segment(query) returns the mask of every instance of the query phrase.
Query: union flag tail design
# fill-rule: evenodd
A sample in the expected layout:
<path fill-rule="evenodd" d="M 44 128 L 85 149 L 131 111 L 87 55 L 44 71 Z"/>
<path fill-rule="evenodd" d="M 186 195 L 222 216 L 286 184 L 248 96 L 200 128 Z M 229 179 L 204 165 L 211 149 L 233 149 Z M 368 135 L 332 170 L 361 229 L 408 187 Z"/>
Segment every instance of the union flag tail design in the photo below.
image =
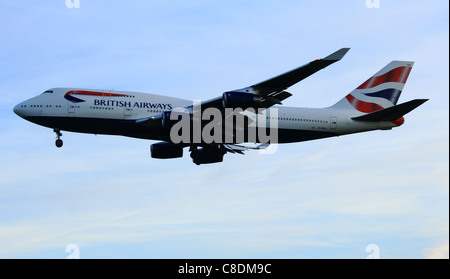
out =
<path fill-rule="evenodd" d="M 396 105 L 414 63 L 411 61 L 393 61 L 379 71 L 373 76 L 363 83 L 335 105 L 335 107 L 355 109 L 363 113 L 372 113 Z"/>

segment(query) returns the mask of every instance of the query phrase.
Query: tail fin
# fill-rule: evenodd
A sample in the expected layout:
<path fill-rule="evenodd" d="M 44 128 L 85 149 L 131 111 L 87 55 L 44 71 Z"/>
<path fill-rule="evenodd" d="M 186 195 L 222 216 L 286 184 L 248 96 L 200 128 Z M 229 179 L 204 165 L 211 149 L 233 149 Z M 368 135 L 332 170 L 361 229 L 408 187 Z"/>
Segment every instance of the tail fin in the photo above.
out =
<path fill-rule="evenodd" d="M 410 61 L 392 61 L 374 75 L 333 106 L 343 109 L 355 109 L 363 113 L 370 113 L 396 105 L 411 70 L 414 62 Z"/>

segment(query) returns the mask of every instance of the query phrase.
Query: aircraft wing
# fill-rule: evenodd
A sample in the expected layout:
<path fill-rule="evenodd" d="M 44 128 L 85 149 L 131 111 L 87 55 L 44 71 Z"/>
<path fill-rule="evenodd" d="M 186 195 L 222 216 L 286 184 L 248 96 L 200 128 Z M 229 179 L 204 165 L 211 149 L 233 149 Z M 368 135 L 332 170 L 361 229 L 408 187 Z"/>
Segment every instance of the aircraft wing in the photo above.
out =
<path fill-rule="evenodd" d="M 256 84 L 251 86 L 250 88 L 254 89 L 258 95 L 266 96 L 274 92 L 281 92 L 291 86 L 306 78 L 320 70 L 338 61 L 348 52 L 349 48 L 342 48 L 337 51 L 322 59 L 317 59 L 297 68 L 285 73 L 262 82 Z"/>
<path fill-rule="evenodd" d="M 276 104 L 281 104 L 281 102 L 291 96 L 293 95 L 286 91 L 287 88 L 299 82 L 320 70 L 338 61 L 348 52 L 349 48 L 342 48 L 322 59 L 317 59 L 297 68 L 267 80 L 245 88 L 231 91 L 231 92 L 250 93 L 261 97 L 261 102 L 259 107 L 264 108 L 268 108 Z M 222 109 L 222 103 L 223 97 L 221 96 L 201 103 L 202 109 L 210 107 L 214 107 Z"/>
<path fill-rule="evenodd" d="M 234 90 L 223 94 L 234 93 L 240 94 L 245 93 L 250 95 L 252 94 L 259 99 L 258 106 L 257 108 L 268 108 L 277 104 L 282 104 L 282 101 L 293 95 L 286 91 L 287 88 L 297 83 L 324 68 L 338 61 L 348 52 L 349 48 L 342 48 L 324 58 L 314 60 L 302 66 L 267 80 L 242 89 Z M 223 102 L 224 98 L 223 95 L 200 103 L 202 110 L 213 107 L 223 111 L 224 109 Z M 157 116 L 153 117 L 147 117 L 136 120 L 136 123 L 146 126 L 158 126 L 160 120 L 163 116 Z M 193 109 L 193 105 L 185 108 L 192 113 Z"/>

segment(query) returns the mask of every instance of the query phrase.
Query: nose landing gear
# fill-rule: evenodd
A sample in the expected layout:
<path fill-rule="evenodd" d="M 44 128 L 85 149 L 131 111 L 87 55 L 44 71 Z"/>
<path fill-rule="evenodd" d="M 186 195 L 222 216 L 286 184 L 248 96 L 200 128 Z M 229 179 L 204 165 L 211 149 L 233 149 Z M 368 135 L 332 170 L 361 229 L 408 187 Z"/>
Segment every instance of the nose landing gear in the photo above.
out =
<path fill-rule="evenodd" d="M 59 148 L 63 146 L 63 141 L 59 138 L 62 136 L 62 132 L 61 134 L 60 129 L 55 128 L 54 130 L 55 134 L 56 132 L 57 138 L 55 142 L 56 148 L 57 146 Z"/>

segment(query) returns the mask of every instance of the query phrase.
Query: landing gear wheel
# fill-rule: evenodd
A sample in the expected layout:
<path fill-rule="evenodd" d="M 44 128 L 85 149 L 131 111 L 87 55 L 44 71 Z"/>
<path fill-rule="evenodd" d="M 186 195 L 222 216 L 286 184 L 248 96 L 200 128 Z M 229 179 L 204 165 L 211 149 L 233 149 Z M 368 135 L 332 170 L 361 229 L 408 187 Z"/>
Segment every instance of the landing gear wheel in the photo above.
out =
<path fill-rule="evenodd" d="M 62 134 L 59 129 L 56 129 L 55 127 L 54 132 L 56 133 L 57 137 L 56 141 L 55 142 L 56 148 L 57 146 L 59 148 L 63 146 L 63 141 L 59 138 L 63 135 Z"/>
<path fill-rule="evenodd" d="M 63 141 L 61 139 L 57 139 L 55 142 L 56 147 L 60 148 L 61 147 L 63 146 Z"/>

